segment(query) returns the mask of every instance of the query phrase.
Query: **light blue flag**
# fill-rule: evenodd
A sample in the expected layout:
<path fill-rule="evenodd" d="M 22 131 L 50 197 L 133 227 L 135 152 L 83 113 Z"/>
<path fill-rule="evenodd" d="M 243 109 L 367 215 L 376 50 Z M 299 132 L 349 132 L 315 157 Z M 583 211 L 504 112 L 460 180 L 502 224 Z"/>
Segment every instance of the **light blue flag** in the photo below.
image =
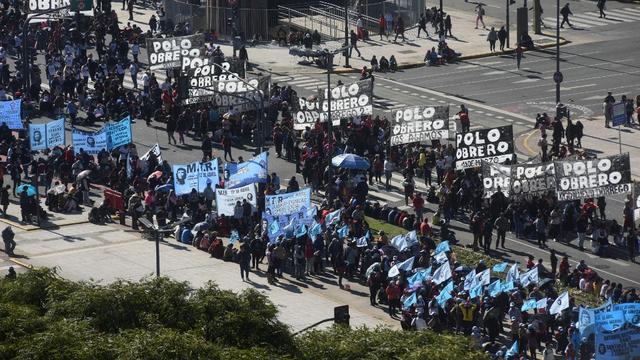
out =
<path fill-rule="evenodd" d="M 512 281 L 510 282 L 515 282 L 520 280 L 518 265 L 518 263 L 514 263 L 508 272 L 507 271 L 506 280 L 507 282 Z"/>
<path fill-rule="evenodd" d="M 539 281 L 539 274 L 538 269 L 539 268 L 535 267 L 523 274 L 520 278 L 520 284 L 524 287 L 525 287 L 531 284 L 537 284 Z"/>
<path fill-rule="evenodd" d="M 279 224 L 277 220 L 273 220 L 269 226 L 269 233 L 272 235 L 277 234 L 280 229 Z"/>
<path fill-rule="evenodd" d="M 416 286 L 416 284 L 421 284 L 431 273 L 431 267 L 427 268 L 418 270 L 416 273 L 407 279 L 409 286 L 412 287 Z"/>
<path fill-rule="evenodd" d="M 465 277 L 463 288 L 467 291 L 470 290 L 474 281 L 476 273 L 475 269 L 472 270 L 472 271 L 468 273 Z"/>
<path fill-rule="evenodd" d="M 337 233 L 339 238 L 342 239 L 348 236 L 349 232 L 349 227 L 346 225 L 339 229 L 338 229 Z"/>
<path fill-rule="evenodd" d="M 340 219 L 342 208 L 327 214 L 325 218 L 325 224 L 328 226 L 333 225 L 338 223 Z"/>
<path fill-rule="evenodd" d="M 449 282 L 442 290 L 438 296 L 437 295 L 436 300 L 440 307 L 444 309 L 445 306 L 447 301 L 452 298 L 451 292 L 453 291 L 453 282 Z"/>
<path fill-rule="evenodd" d="M 235 166 L 224 166 L 228 172 L 228 179 L 225 183 L 225 188 L 229 189 L 242 187 L 249 184 L 256 183 L 267 183 L 268 165 L 268 159 L 267 152 L 264 152 L 240 164 L 235 164 Z"/>
<path fill-rule="evenodd" d="M 449 281 L 445 287 L 444 287 L 442 291 L 448 294 L 450 294 L 454 289 L 454 285 L 453 281 Z"/>
<path fill-rule="evenodd" d="M 505 355 L 508 357 L 515 357 L 519 353 L 518 340 L 514 341 L 511 348 L 509 349 Z"/>
<path fill-rule="evenodd" d="M 613 305 L 613 310 L 622 311 L 624 315 L 625 321 L 632 324 L 636 326 L 640 326 L 640 303 L 623 303 L 621 304 L 617 304 Z"/>
<path fill-rule="evenodd" d="M 356 242 L 356 246 L 359 248 L 361 248 L 368 247 L 369 245 L 368 241 L 366 236 L 361 236 L 363 237 L 358 238 Z"/>
<path fill-rule="evenodd" d="M 366 235 L 365 233 L 365 238 L 369 241 L 373 240 L 372 239 L 372 237 L 370 231 L 371 230 L 367 230 Z"/>
<path fill-rule="evenodd" d="M 524 312 L 532 309 L 536 309 L 537 305 L 537 300 L 535 299 L 527 299 L 523 304 L 520 310 Z"/>
<path fill-rule="evenodd" d="M 492 271 L 499 273 L 501 273 L 505 271 L 508 265 L 508 262 L 502 262 L 502 263 L 494 265 L 492 269 Z"/>
<path fill-rule="evenodd" d="M 640 343 L 640 328 L 628 323 L 623 326 L 613 331 L 596 331 L 595 338 L 596 359 L 601 360 L 617 360 L 640 359 L 640 346 L 637 345 Z"/>
<path fill-rule="evenodd" d="M 403 308 L 405 309 L 409 309 L 411 306 L 416 304 L 417 302 L 417 297 L 416 292 L 413 292 L 410 296 L 406 298 L 403 304 Z"/>
<path fill-rule="evenodd" d="M 435 284 L 438 285 L 444 282 L 452 277 L 451 269 L 450 268 L 449 261 L 448 261 L 444 263 L 433 273 L 433 279 L 432 279 Z"/>
<path fill-rule="evenodd" d="M 240 239 L 240 236 L 237 230 L 236 231 L 235 229 L 231 231 L 230 236 L 229 242 L 232 243 L 234 243 Z"/>
<path fill-rule="evenodd" d="M 487 269 L 483 271 L 475 275 L 475 276 L 471 285 L 472 288 L 477 286 L 478 284 L 483 285 L 489 285 L 490 283 L 490 269 Z"/>
<path fill-rule="evenodd" d="M 320 224 L 314 220 L 314 221 L 309 230 L 309 234 L 315 241 L 315 239 L 318 235 L 322 234 L 322 228 L 321 224 Z"/>
<path fill-rule="evenodd" d="M 495 297 L 499 295 L 502 291 L 501 281 L 502 280 L 498 279 L 492 283 L 488 286 L 488 290 L 491 297 Z"/>
<path fill-rule="evenodd" d="M 441 243 L 437 245 L 435 252 L 435 254 L 438 254 L 442 252 L 449 252 L 451 251 L 450 246 L 448 241 L 442 241 Z"/>
<path fill-rule="evenodd" d="M 302 224 L 298 226 L 295 231 L 295 237 L 301 237 L 306 235 L 307 233 L 307 227 L 303 224 Z"/>
<path fill-rule="evenodd" d="M 483 285 L 481 284 L 479 284 L 474 287 L 472 287 L 469 294 L 471 299 L 473 299 L 479 297 L 483 294 Z"/>
<path fill-rule="evenodd" d="M 286 225 L 283 229 L 284 232 L 286 237 L 291 237 L 294 235 L 295 227 L 295 222 L 294 224 L 295 219 L 292 218 L 288 225 Z"/>
<path fill-rule="evenodd" d="M 404 251 L 406 249 L 410 248 L 414 245 L 418 244 L 418 240 L 415 230 L 403 235 L 398 235 L 391 239 L 390 245 L 394 247 L 400 251 Z"/>
<path fill-rule="evenodd" d="M 501 286 L 501 291 L 504 292 L 508 292 L 513 290 L 514 289 L 514 285 L 513 281 L 505 281 Z"/>

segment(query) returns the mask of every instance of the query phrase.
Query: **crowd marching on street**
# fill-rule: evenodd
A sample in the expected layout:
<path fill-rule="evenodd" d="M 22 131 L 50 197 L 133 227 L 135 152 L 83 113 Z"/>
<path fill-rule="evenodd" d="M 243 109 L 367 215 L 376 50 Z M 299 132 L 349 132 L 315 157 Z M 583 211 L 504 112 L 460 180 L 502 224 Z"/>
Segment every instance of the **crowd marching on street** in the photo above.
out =
<path fill-rule="evenodd" d="M 634 262 L 638 247 L 635 218 L 637 192 L 631 181 L 628 154 L 597 158 L 582 149 L 583 125 L 565 113 L 555 119 L 545 113 L 537 117 L 539 157 L 517 159 L 511 126 L 471 131 L 470 115 L 464 104 L 450 117 L 448 106 L 417 105 L 385 114 L 372 114 L 373 88 L 372 77 L 331 89 L 331 100 L 321 90 L 313 101 L 287 86 L 246 80 L 234 75 L 249 58 L 243 47 L 239 58 L 225 56 L 209 34 L 195 34 L 187 27 L 166 29 L 153 17 L 148 32 L 128 23 L 122 28 L 109 2 L 102 2 L 91 19 L 78 15 L 66 20 L 31 23 L 23 43 L 21 1 L 3 2 L 0 21 L 3 31 L 0 52 L 0 101 L 8 107 L 18 101 L 18 124 L 4 119 L 0 129 L 0 152 L 5 158 L 0 179 L 2 213 L 6 218 L 12 196 L 20 206 L 22 224 L 45 222 L 50 212 L 71 213 L 86 210 L 91 223 L 113 222 L 112 215 L 126 216 L 133 228 L 149 232 L 149 224 L 172 229 L 175 240 L 206 252 L 213 258 L 239 263 L 241 280 L 250 282 L 255 272 L 265 272 L 271 285 L 281 283 L 287 276 L 303 282 L 334 274 L 341 288 L 349 287 L 345 280 L 367 284 L 371 306 L 385 305 L 385 310 L 407 330 L 431 329 L 468 335 L 495 358 L 520 359 L 538 358 L 590 359 L 617 340 L 601 340 L 602 325 L 613 335 L 638 337 L 640 306 L 637 290 L 607 278 L 589 266 L 587 258 L 572 259 L 559 253 L 557 244 L 576 243 L 580 250 L 604 257 L 623 252 Z M 252 84 L 244 93 L 261 92 L 266 117 L 250 101 L 222 104 L 196 86 L 183 91 L 179 77 L 205 78 L 204 65 L 182 66 L 185 59 L 161 60 L 162 46 L 153 42 L 161 36 L 189 39 L 188 56 L 206 58 L 216 65 L 215 81 L 224 82 L 222 75 L 238 89 L 246 82 Z M 168 163 L 158 145 L 142 151 L 133 144 L 132 124 L 138 121 L 166 129 L 167 144 L 185 144 L 185 136 L 201 143 L 198 155 L 184 154 L 184 165 Z M 520 263 L 464 263 L 459 258 L 467 232 L 472 236 L 470 250 L 483 252 L 488 260 L 500 248 L 509 253 L 507 233 L 551 252 L 547 260 L 529 256 Z M 274 146 L 250 159 L 232 155 L 233 148 L 261 132 Z M 371 186 L 404 194 L 405 207 L 381 203 L 370 196 Z M 290 162 L 298 175 L 282 179 L 268 164 L 276 159 Z M 122 205 L 110 197 L 95 205 L 90 193 L 98 186 L 121 195 Z M 608 196 L 627 193 L 623 214 L 607 211 Z M 395 237 L 371 228 L 371 218 L 397 227 L 403 232 Z M 6 254 L 19 253 L 10 225 L 2 233 Z M 610 92 L 603 105 L 607 127 L 613 119 L 615 101 Z M 597 309 L 577 302 L 572 294 L 583 292 L 598 300 Z M 38 61 L 44 59 L 44 75 L 34 61 L 25 75 L 24 54 Z M 624 97 L 627 123 L 633 123 L 633 101 Z M 491 47 L 504 44 L 500 31 L 491 30 Z M 388 20 L 380 16 L 380 38 L 388 33 Z M 447 141 L 454 120 L 461 126 L 452 141 Z M 54 120 L 37 127 L 31 120 L 44 116 Z M 469 231 L 452 231 L 452 222 L 465 223 Z M 72 128 L 72 144 L 65 143 L 65 123 Z M 331 101 L 331 117 L 316 102 Z M 476 24 L 483 25 L 484 8 L 479 5 Z M 450 18 L 440 30 L 451 34 Z M 43 188 L 47 199 L 42 206 L 39 194 Z M 133 88 L 125 87 L 125 77 L 130 77 Z M 400 177 L 401 190 L 390 182 Z M 600 323 L 599 313 L 611 316 Z M 419 28 L 428 34 L 423 18 Z M 352 33 L 354 44 L 362 34 Z M 417 190 L 421 181 L 428 192 Z"/>

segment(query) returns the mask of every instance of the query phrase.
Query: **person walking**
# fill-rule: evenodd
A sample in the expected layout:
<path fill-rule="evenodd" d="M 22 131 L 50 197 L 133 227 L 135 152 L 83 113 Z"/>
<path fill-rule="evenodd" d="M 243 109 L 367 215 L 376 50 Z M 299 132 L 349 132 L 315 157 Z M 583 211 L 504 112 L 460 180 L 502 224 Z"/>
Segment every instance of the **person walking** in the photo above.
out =
<path fill-rule="evenodd" d="M 133 16 L 133 12 L 135 1 L 136 0 L 128 0 L 127 3 L 127 8 L 129 15 L 129 20 L 132 21 L 134 20 Z"/>
<path fill-rule="evenodd" d="M 455 38 L 452 34 L 452 21 L 450 15 L 447 15 L 444 21 L 445 33 L 445 37 L 449 34 L 448 36 L 454 38 Z"/>
<path fill-rule="evenodd" d="M 485 254 L 489 254 L 491 248 L 492 238 L 493 228 L 493 224 L 491 221 L 487 221 L 484 225 L 483 230 L 484 243 L 483 244 L 484 248 L 484 252 Z"/>
<path fill-rule="evenodd" d="M 476 6 L 475 10 L 477 15 L 475 29 L 478 29 L 478 23 L 482 23 L 482 25 L 483 29 L 487 29 L 483 20 L 483 16 L 485 15 L 485 10 L 482 3 L 480 3 Z"/>
<path fill-rule="evenodd" d="M 397 40 L 399 35 L 400 37 L 401 35 L 403 43 L 405 41 L 406 41 L 404 34 L 405 29 L 404 22 L 403 18 L 399 15 L 398 15 L 395 22 L 395 29 L 396 35 L 394 41 L 395 43 Z"/>
<path fill-rule="evenodd" d="M 500 46 L 500 51 L 504 51 L 505 43 L 506 43 L 507 33 L 505 26 L 502 26 L 498 32 L 498 38 Z"/>
<path fill-rule="evenodd" d="M 423 31 L 426 33 L 427 38 L 429 38 L 430 37 L 428 32 L 426 28 L 427 21 L 425 15 L 423 14 L 425 13 L 421 14 L 418 23 L 418 32 L 417 36 L 419 39 L 420 35 L 420 32 Z"/>
<path fill-rule="evenodd" d="M 505 213 L 501 213 L 501 215 L 494 221 L 494 226 L 497 232 L 496 248 L 497 250 L 501 245 L 503 249 L 506 249 L 505 244 L 506 237 L 506 233 L 510 226 L 508 218 Z"/>
<path fill-rule="evenodd" d="M 2 232 L 2 236 L 4 244 L 5 253 L 10 256 L 14 256 L 14 250 L 16 246 L 16 243 L 14 239 L 15 235 L 13 231 L 11 226 L 9 224 Z"/>
<path fill-rule="evenodd" d="M 569 3 L 565 3 L 567 4 L 562 8 L 560 12 L 563 18 L 561 24 L 560 28 L 564 28 L 564 24 L 566 23 L 570 26 L 569 27 L 573 28 L 573 26 L 570 22 L 569 20 L 569 16 L 573 14 L 570 9 L 570 5 Z"/>
<path fill-rule="evenodd" d="M 2 208 L 2 216 L 6 218 L 8 217 L 7 212 L 8 207 L 10 203 L 9 198 L 9 193 L 10 185 L 5 185 L 0 192 L 0 205 Z"/>
<path fill-rule="evenodd" d="M 599 17 L 602 18 L 606 18 L 606 14 L 604 11 L 606 8 L 606 0 L 598 0 L 597 3 L 597 7 L 599 11 Z"/>
<path fill-rule="evenodd" d="M 487 40 L 489 43 L 491 52 L 495 52 L 495 48 L 496 42 L 498 39 L 498 35 L 494 27 L 491 27 L 491 28 L 487 36 Z"/>
<path fill-rule="evenodd" d="M 388 41 L 388 34 L 386 31 L 387 25 L 386 20 L 384 16 L 384 14 L 381 14 L 378 20 L 380 41 L 381 40 L 383 40 L 383 36 L 384 34 L 387 38 Z"/>
<path fill-rule="evenodd" d="M 138 71 L 138 66 L 137 62 L 132 62 L 129 67 L 129 70 L 132 82 L 134 86 L 134 89 L 138 89 L 137 77 Z"/>
<path fill-rule="evenodd" d="M 533 223 L 536 233 L 538 245 L 542 248 L 546 247 L 546 234 L 547 228 L 545 220 L 542 213 L 539 213 L 537 218 L 536 219 Z"/>
<path fill-rule="evenodd" d="M 171 144 L 171 140 L 173 140 L 174 145 L 177 145 L 177 142 L 174 136 L 177 126 L 177 122 L 174 116 L 169 116 L 168 115 L 167 120 L 166 130 L 168 138 L 168 143 Z"/>
<path fill-rule="evenodd" d="M 360 52 L 357 46 L 358 38 L 357 34 L 352 30 L 351 29 L 350 36 L 350 43 L 349 56 L 351 57 L 354 49 L 357 51 L 358 55 L 358 57 L 362 57 Z"/>
<path fill-rule="evenodd" d="M 518 43 L 516 48 L 515 51 L 516 62 L 517 70 L 520 70 L 521 61 L 523 57 L 523 53 L 524 51 L 520 44 L 521 43 Z"/>
<path fill-rule="evenodd" d="M 227 160 L 227 156 L 229 157 L 230 161 L 234 162 L 231 151 L 231 139 L 229 134 L 223 136 L 222 140 L 222 144 L 224 153 L 224 158 L 226 162 Z"/>

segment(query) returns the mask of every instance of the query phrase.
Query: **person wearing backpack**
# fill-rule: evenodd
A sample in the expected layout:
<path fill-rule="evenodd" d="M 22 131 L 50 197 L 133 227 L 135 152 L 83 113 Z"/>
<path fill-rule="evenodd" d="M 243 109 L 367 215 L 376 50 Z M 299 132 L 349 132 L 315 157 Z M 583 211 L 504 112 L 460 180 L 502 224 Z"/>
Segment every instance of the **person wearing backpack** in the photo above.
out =
<path fill-rule="evenodd" d="M 483 24 L 482 25 L 483 29 L 487 29 L 483 20 L 483 16 L 485 15 L 485 11 L 482 4 L 481 3 L 477 5 L 475 10 L 477 14 L 476 20 L 476 24 L 475 29 L 478 29 L 478 24 L 479 22 Z"/>

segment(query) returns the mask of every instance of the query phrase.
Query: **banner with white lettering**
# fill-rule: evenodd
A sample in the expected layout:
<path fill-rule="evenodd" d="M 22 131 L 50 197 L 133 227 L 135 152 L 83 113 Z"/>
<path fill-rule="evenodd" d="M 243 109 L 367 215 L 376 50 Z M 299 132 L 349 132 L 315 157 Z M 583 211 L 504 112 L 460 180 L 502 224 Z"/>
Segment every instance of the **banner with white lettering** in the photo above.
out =
<path fill-rule="evenodd" d="M 390 146 L 447 138 L 449 130 L 449 106 L 443 105 L 437 106 L 412 106 L 396 110 L 392 112 L 392 129 L 390 139 Z"/>
<path fill-rule="evenodd" d="M 234 107 L 243 106 L 250 110 L 255 109 L 255 104 L 268 98 L 270 79 L 270 75 L 247 79 L 243 81 L 239 80 L 240 76 L 234 73 L 230 74 L 221 74 L 217 75 L 215 66 L 208 63 L 189 69 L 188 82 L 185 84 L 186 88 L 182 93 L 184 94 L 182 101 L 183 104 L 194 104 L 206 102 L 212 106 L 225 107 Z"/>
<path fill-rule="evenodd" d="M 147 39 L 147 51 L 150 70 L 180 68 L 182 64 L 182 57 L 191 58 L 195 58 L 199 57 L 203 54 L 204 42 L 204 34 L 196 34 L 187 36 L 166 38 L 151 38 Z"/>
<path fill-rule="evenodd" d="M 456 169 L 459 170 L 480 166 L 482 161 L 490 163 L 503 163 L 507 161 L 512 160 L 514 152 L 513 137 L 513 130 L 511 125 L 488 129 L 481 129 L 472 131 L 465 133 L 456 133 Z"/>
<path fill-rule="evenodd" d="M 482 171 L 483 181 L 484 197 L 489 198 L 498 191 L 500 191 L 508 198 L 510 194 L 511 166 L 492 163 L 482 162 Z"/>
<path fill-rule="evenodd" d="M 597 323 L 595 334 L 596 360 L 621 360 L 638 359 L 640 356 L 640 327 L 634 325 L 627 322 L 625 325 L 617 329 L 610 331 L 598 328 Z"/>
<path fill-rule="evenodd" d="M 525 163 L 511 165 L 510 192 L 510 196 L 520 198 L 543 197 L 551 192 L 555 192 L 555 169 L 553 161 L 547 163 L 537 164 Z"/>
<path fill-rule="evenodd" d="M 294 130 L 303 130 L 307 127 L 312 128 L 319 119 L 323 122 L 326 122 L 325 118 L 321 116 L 321 111 L 317 97 L 315 96 L 309 98 L 305 98 L 294 96 L 292 101 L 294 109 L 293 113 L 294 121 Z"/>
<path fill-rule="evenodd" d="M 251 184 L 243 187 L 232 189 L 222 189 L 220 188 L 216 189 L 216 204 L 218 215 L 234 216 L 234 208 L 237 202 L 241 203 L 245 200 L 252 205 L 253 212 L 256 210 L 257 203 L 255 186 Z"/>
<path fill-rule="evenodd" d="M 255 183 L 267 183 L 268 161 L 267 152 L 263 152 L 258 155 L 240 164 L 227 162 L 224 169 L 225 173 L 225 188 L 233 188 L 245 186 L 245 185 Z"/>
<path fill-rule="evenodd" d="M 29 124 L 29 137 L 31 150 L 43 150 L 48 148 L 50 149 L 58 146 L 65 145 L 65 125 L 64 117 L 44 124 Z"/>
<path fill-rule="evenodd" d="M 29 18 L 29 23 L 34 23 L 51 19 L 58 19 L 64 17 L 71 17 L 78 12 L 83 15 L 88 16 L 93 16 L 93 8 L 92 0 L 78 0 L 74 1 L 68 0 L 27 0 L 26 12 L 30 14 L 38 14 Z M 40 14 L 45 12 L 47 14 Z"/>
<path fill-rule="evenodd" d="M 308 209 L 300 209 L 294 213 L 277 216 L 270 215 L 265 212 L 262 213 L 262 231 L 265 231 L 270 240 L 271 243 L 275 242 L 279 236 L 284 235 L 293 236 L 295 229 L 304 224 L 309 230 L 314 222 L 317 215 L 317 207 L 313 206 Z"/>
<path fill-rule="evenodd" d="M 330 105 L 328 100 L 329 94 L 327 89 L 319 89 L 319 99 L 322 121 L 327 121 L 329 108 L 331 110 L 332 126 L 340 126 L 340 119 L 364 115 L 373 115 L 373 85 L 371 80 L 363 80 L 349 85 L 342 85 L 331 89 L 331 98 Z"/>
<path fill-rule="evenodd" d="M 311 188 L 305 188 L 296 192 L 265 196 L 265 212 L 270 215 L 276 216 L 290 214 L 301 211 L 299 209 L 309 209 L 311 206 Z"/>
<path fill-rule="evenodd" d="M 72 128 L 72 141 L 75 154 L 78 154 L 82 150 L 90 155 L 96 155 L 103 150 L 108 150 L 107 145 L 107 132 L 105 126 L 96 132 L 89 132 L 80 130 L 76 128 Z"/>
<path fill-rule="evenodd" d="M 0 123 L 4 123 L 12 130 L 23 129 L 23 126 L 21 116 L 21 98 L 16 100 L 12 100 L 0 101 Z"/>
<path fill-rule="evenodd" d="M 199 194 L 204 191 L 208 184 L 214 189 L 219 184 L 218 165 L 217 158 L 208 162 L 203 163 L 197 162 L 193 162 L 189 164 L 181 165 L 173 165 L 172 169 L 174 185 L 174 190 L 177 195 L 189 194 L 194 188 Z"/>
<path fill-rule="evenodd" d="M 629 153 L 620 155 L 614 155 L 602 158 L 587 160 L 568 160 L 555 162 L 556 181 L 556 191 L 558 200 L 563 201 L 593 198 L 621 193 L 628 193 L 632 191 Z"/>

